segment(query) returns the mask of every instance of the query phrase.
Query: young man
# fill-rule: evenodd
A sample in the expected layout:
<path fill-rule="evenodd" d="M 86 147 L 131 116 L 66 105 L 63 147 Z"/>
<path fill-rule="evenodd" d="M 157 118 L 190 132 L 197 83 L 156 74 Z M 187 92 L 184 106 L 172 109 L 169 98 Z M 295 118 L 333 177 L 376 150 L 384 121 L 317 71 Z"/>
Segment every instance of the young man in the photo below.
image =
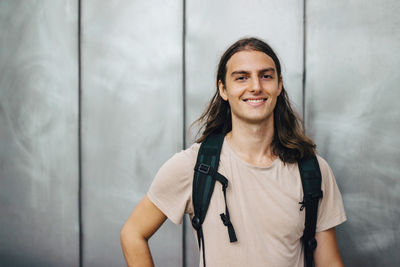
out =
<path fill-rule="evenodd" d="M 297 160 L 315 155 L 315 144 L 304 135 L 300 120 L 291 107 L 282 80 L 280 63 L 275 53 L 265 42 L 254 38 L 238 40 L 225 52 L 220 61 L 217 76 L 217 90 L 207 109 L 197 122 L 203 123 L 203 135 L 189 148 L 176 154 L 161 167 L 154 180 L 149 191 L 132 213 L 121 231 L 121 241 L 126 260 L 129 266 L 153 266 L 152 260 L 147 241 L 168 217 L 173 223 L 180 223 L 185 212 L 193 218 L 192 183 L 197 154 L 201 142 L 210 135 L 216 133 L 225 134 L 218 171 L 228 179 L 229 183 L 226 194 L 231 221 L 235 228 L 238 242 L 230 243 L 225 225 L 221 221 L 220 214 L 225 212 L 225 203 L 220 183 L 216 183 L 203 226 L 206 263 L 208 267 L 241 266 L 304 266 L 304 258 L 301 239 L 304 229 L 305 215 L 299 204 L 304 198 Z M 334 227 L 346 220 L 341 196 L 331 170 L 325 160 L 317 156 L 321 172 L 323 197 L 319 203 L 316 231 L 317 248 L 314 253 L 315 266 L 343 266 L 338 249 Z"/>

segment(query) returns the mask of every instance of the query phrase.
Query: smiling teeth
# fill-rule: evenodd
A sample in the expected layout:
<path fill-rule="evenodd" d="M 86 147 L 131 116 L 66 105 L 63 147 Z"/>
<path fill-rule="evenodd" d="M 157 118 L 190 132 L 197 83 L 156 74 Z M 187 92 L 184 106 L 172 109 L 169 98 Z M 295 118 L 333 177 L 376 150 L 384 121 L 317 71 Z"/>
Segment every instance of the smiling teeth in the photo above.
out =
<path fill-rule="evenodd" d="M 263 99 L 259 99 L 257 100 L 247 100 L 247 102 L 256 103 L 262 102 L 265 100 Z"/>

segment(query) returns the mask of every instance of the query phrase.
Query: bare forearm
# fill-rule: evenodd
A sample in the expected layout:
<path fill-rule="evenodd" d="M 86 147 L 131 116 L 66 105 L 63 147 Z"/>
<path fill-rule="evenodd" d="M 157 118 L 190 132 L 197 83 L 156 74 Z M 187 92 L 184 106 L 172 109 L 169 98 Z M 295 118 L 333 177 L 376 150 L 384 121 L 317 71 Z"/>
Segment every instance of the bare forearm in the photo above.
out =
<path fill-rule="evenodd" d="M 128 267 L 154 267 L 154 265 L 148 243 L 146 239 L 132 236 L 124 235 L 121 234 L 121 243 L 125 259 L 127 263 Z"/>
<path fill-rule="evenodd" d="M 337 243 L 335 228 L 333 228 L 323 231 L 317 232 L 315 237 L 317 241 L 317 247 L 314 253 L 314 259 L 316 267 L 343 267 L 344 265 L 342 260 L 340 254 Z"/>
<path fill-rule="evenodd" d="M 316 264 L 315 267 L 320 267 L 318 266 L 325 267 L 344 267 L 344 265 L 342 261 L 336 261 L 338 262 L 334 262 L 323 265 L 321 264 Z"/>
<path fill-rule="evenodd" d="M 131 214 L 121 230 L 121 244 L 125 259 L 129 267 L 153 267 L 154 265 L 148 244 L 148 240 L 157 230 L 167 218 L 147 197 L 147 194 L 139 203 Z"/>

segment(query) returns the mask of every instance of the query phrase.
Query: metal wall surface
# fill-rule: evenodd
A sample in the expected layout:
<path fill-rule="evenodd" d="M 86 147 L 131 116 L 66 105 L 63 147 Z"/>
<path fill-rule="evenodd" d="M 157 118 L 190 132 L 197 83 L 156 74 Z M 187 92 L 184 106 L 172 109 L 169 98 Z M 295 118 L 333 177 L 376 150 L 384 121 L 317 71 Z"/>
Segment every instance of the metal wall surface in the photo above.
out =
<path fill-rule="evenodd" d="M 343 1 L 325 1 L 309 0 L 307 7 L 307 50 L 306 117 L 309 132 L 313 135 L 319 148 L 319 152 L 330 164 L 334 172 L 343 195 L 348 221 L 338 229 L 338 238 L 340 247 L 346 266 L 400 266 L 400 225 L 400 176 L 400 141 L 398 137 L 400 112 L 398 102 L 400 95 L 398 88 L 400 77 L 398 70 L 400 66 L 400 55 L 398 51 L 400 44 L 400 16 L 400 2 L 395 0 L 387 1 Z"/>
<path fill-rule="evenodd" d="M 125 266 L 120 243 L 120 230 L 131 212 L 147 191 L 159 167 L 176 152 L 182 149 L 183 115 L 182 102 L 182 1 L 177 1 L 90 1 L 82 2 L 82 70 L 83 84 L 82 89 L 83 199 L 83 266 Z M 150 246 L 157 266 L 182 266 L 182 228 L 167 221 L 162 227 L 150 240 Z"/>
<path fill-rule="evenodd" d="M 242 0 L 234 1 L 207 1 L 187 1 L 186 14 L 186 125 L 188 126 L 201 115 L 216 89 L 215 79 L 218 62 L 224 51 L 235 41 L 246 36 L 254 36 L 264 39 L 273 47 L 281 61 L 283 72 L 284 85 L 297 109 L 300 114 L 302 107 L 303 39 L 303 1 L 276 0 L 266 1 L 246 1 Z M 190 221 L 186 217 L 186 266 L 198 266 L 198 248 L 194 238 Z M 187 140 L 188 147 L 193 141 L 193 136 L 197 130 L 194 126 Z"/>
<path fill-rule="evenodd" d="M 302 107 L 303 43 L 303 1 L 244 1 L 106 1 L 82 0 L 82 156 L 83 266 L 125 266 L 119 240 L 120 229 L 132 210 L 144 195 L 159 167 L 183 146 L 183 126 L 188 126 L 201 114 L 215 90 L 215 73 L 219 57 L 230 44 L 244 36 L 259 36 L 271 44 L 282 60 L 285 86 L 299 113 Z M 400 207 L 400 170 L 399 111 L 397 107 L 400 55 L 396 52 L 400 44 L 400 3 L 394 0 L 317 1 L 309 0 L 307 4 L 306 45 L 307 72 L 306 95 L 306 128 L 318 145 L 320 154 L 330 163 L 342 192 L 349 221 L 338 228 L 338 240 L 346 266 L 396 266 L 400 264 Z M 0 2 L 0 195 L 0 266 L 79 266 L 78 169 L 78 1 L 9 1 Z M 182 228 L 167 221 L 149 242 L 157 266 L 198 266 L 198 254 L 189 220 L 185 235 L 186 263 L 182 262 Z M 182 72 L 182 47 L 183 6 L 186 2 L 186 72 Z M 186 76 L 186 120 L 183 124 L 182 77 Z M 185 139 L 188 147 L 193 141 L 193 132 Z"/>
<path fill-rule="evenodd" d="M 78 104 L 77 22 L 78 20 L 77 1 L 10 1 L 0 1 L 0 4 L 0 131 L 0 266 L 79 266 L 78 184 Z"/>

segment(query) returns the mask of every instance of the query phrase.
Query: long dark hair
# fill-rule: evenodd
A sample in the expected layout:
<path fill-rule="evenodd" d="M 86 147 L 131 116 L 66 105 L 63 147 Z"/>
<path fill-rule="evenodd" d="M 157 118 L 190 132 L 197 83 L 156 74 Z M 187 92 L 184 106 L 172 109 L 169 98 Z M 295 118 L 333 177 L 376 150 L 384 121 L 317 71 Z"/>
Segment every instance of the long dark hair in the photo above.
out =
<path fill-rule="evenodd" d="M 221 133 L 226 134 L 232 130 L 232 121 L 230 107 L 228 101 L 223 100 L 219 94 L 218 83 L 220 81 L 225 85 L 227 62 L 235 53 L 246 50 L 251 51 L 260 51 L 272 58 L 275 64 L 278 76 L 281 77 L 281 66 L 278 57 L 269 45 L 263 41 L 256 38 L 246 38 L 237 41 L 226 50 L 219 62 L 216 80 L 216 91 L 204 113 L 191 125 L 200 124 L 199 134 L 204 129 L 200 138 L 195 141 L 199 144 L 210 135 L 216 133 Z M 273 153 L 286 163 L 293 163 L 302 158 L 307 158 L 314 155 L 316 146 L 311 139 L 304 134 L 303 125 L 302 121 L 298 115 L 292 108 L 286 91 L 282 85 L 282 91 L 278 97 L 274 111 L 274 136 L 271 144 Z"/>

